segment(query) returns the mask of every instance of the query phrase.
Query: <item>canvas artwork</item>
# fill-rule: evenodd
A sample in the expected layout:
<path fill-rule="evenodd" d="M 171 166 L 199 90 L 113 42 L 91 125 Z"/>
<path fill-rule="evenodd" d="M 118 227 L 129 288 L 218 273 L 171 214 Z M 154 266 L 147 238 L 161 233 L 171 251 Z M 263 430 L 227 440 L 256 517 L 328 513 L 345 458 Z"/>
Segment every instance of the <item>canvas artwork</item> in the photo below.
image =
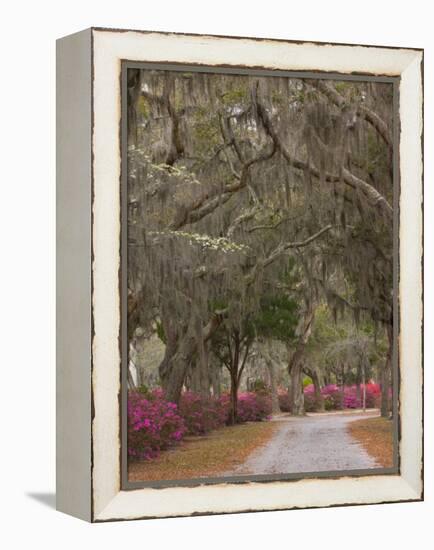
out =
<path fill-rule="evenodd" d="M 236 70 L 129 62 L 123 64 L 122 179 L 122 292 L 123 308 L 122 395 L 123 486 L 132 488 L 196 482 L 207 483 L 393 473 L 398 472 L 398 383 L 397 208 L 399 186 L 396 147 L 398 90 L 393 78 L 294 73 L 281 71 Z"/>
<path fill-rule="evenodd" d="M 95 522 L 416 501 L 423 499 L 423 49 L 90 28 L 57 41 L 57 184 L 56 507 L 67 514 Z"/>

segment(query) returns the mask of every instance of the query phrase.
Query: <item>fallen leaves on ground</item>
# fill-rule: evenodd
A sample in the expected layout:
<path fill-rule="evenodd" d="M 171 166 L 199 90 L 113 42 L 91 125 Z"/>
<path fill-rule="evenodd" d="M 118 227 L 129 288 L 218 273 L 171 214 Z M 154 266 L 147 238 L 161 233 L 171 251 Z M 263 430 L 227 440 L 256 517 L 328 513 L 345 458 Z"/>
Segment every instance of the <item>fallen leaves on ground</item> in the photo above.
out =
<path fill-rule="evenodd" d="M 393 424 L 391 420 L 376 417 L 378 418 L 369 418 L 355 421 L 350 423 L 349 428 L 350 433 L 382 467 L 393 467 Z"/>
<path fill-rule="evenodd" d="M 161 453 L 159 457 L 152 461 L 134 462 L 129 465 L 128 479 L 134 482 L 141 481 L 174 480 L 214 476 L 225 471 L 233 469 L 244 462 L 249 455 L 257 448 L 266 444 L 272 436 L 279 424 L 273 422 L 253 422 L 232 426 L 228 426 L 210 433 L 205 436 L 186 438 L 179 447 Z"/>

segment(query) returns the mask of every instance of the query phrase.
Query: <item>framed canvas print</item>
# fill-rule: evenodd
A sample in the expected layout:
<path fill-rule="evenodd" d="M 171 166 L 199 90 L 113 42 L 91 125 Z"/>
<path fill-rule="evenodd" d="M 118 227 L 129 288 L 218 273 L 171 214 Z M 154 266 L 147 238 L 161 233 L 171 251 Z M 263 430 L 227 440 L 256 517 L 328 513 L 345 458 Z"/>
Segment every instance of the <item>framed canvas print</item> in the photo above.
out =
<path fill-rule="evenodd" d="M 92 522 L 419 500 L 423 499 L 422 226 L 423 51 L 411 49 L 102 29 L 94 28 L 60 39 L 57 46 L 57 291 L 57 509 Z"/>

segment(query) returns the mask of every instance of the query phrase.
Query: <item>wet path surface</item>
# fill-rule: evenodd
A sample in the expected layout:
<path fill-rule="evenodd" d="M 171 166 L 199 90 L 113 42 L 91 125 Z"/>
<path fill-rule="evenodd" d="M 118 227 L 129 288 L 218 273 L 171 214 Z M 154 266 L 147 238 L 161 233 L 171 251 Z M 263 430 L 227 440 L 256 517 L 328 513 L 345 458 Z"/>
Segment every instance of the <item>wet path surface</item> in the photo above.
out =
<path fill-rule="evenodd" d="M 376 416 L 378 412 L 369 412 L 360 414 L 338 413 L 309 415 L 304 417 L 296 418 L 284 415 L 275 417 L 272 421 L 277 422 L 281 425 L 267 445 L 254 451 L 243 464 L 235 469 L 224 474 L 227 475 L 300 473 L 343 470 L 369 469 L 379 467 L 376 462 L 354 438 L 347 432 L 349 423 L 359 419 Z"/>

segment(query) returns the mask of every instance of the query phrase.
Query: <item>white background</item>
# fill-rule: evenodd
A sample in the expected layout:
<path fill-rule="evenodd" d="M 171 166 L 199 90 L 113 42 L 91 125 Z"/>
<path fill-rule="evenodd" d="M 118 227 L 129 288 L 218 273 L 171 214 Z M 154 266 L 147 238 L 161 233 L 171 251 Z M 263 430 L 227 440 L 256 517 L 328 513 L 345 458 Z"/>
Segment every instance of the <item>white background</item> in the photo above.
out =
<path fill-rule="evenodd" d="M 147 0 L 63 1 L 40 1 L 2 3 L 0 114 L 1 157 L 0 168 L 0 255 L 1 361 L 0 412 L 1 428 L 0 543 L 3 548 L 149 548 L 264 549 L 272 545 L 275 549 L 296 547 L 328 549 L 427 548 L 434 542 L 433 426 L 434 406 L 432 363 L 433 355 L 433 200 L 433 115 L 434 81 L 433 77 L 434 31 L 429 1 L 373 1 L 287 0 L 239 1 Z M 426 501 L 419 503 L 266 513 L 90 525 L 54 511 L 55 463 L 55 147 L 55 38 L 93 26 L 371 44 L 425 48 L 425 282 L 425 359 Z"/>

